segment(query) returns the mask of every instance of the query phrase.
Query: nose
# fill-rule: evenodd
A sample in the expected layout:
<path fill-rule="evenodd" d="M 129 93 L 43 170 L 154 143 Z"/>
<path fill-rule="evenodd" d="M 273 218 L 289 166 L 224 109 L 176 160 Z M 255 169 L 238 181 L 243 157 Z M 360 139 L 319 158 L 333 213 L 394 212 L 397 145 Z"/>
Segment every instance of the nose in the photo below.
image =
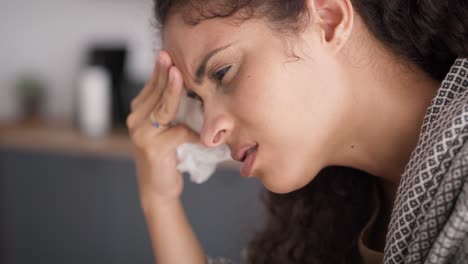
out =
<path fill-rule="evenodd" d="M 200 137 L 201 143 L 207 147 L 215 147 L 224 143 L 226 143 L 226 140 L 229 136 L 232 131 L 233 122 L 228 116 L 223 114 L 218 115 L 210 118 L 210 117 L 206 115 L 202 129 L 200 132 Z"/>

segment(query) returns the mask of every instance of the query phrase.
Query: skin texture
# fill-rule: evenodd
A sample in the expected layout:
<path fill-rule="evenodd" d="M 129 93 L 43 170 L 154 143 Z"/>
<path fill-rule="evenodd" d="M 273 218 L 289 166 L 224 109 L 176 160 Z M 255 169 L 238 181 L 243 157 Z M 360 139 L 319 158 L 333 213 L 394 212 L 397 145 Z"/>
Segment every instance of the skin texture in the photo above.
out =
<path fill-rule="evenodd" d="M 229 18 L 206 20 L 195 26 L 184 23 L 181 12 L 174 12 L 169 17 L 163 32 L 163 49 L 151 80 L 132 103 L 132 111 L 127 120 L 134 149 L 142 207 L 148 217 L 156 254 L 161 263 L 179 263 L 179 256 L 189 256 L 203 264 L 203 253 L 184 217 L 178 199 L 183 191 L 183 179 L 176 169 L 176 147 L 183 142 L 199 142 L 209 147 L 226 143 L 232 151 L 246 145 L 259 144 L 252 175 L 258 178 L 266 188 L 275 193 L 288 193 L 301 188 L 314 179 L 320 170 L 329 165 L 347 166 L 365 171 L 379 178 L 385 193 L 385 199 L 373 237 L 376 249 L 382 249 L 385 231 L 400 178 L 416 144 L 426 110 L 439 84 L 415 66 L 396 57 L 369 33 L 360 19 L 355 13 L 349 0 L 308 0 L 307 5 L 310 22 L 297 36 L 285 38 L 276 34 L 266 22 L 260 19 L 250 19 L 236 27 Z M 174 118 L 183 87 L 196 93 L 204 103 L 204 125 L 199 135 L 183 126 L 154 129 L 148 120 L 151 112 L 161 124 L 167 124 Z M 197 67 L 204 56 L 212 50 L 229 44 L 233 44 L 212 57 L 208 62 L 203 82 L 197 83 L 194 78 Z M 190 238 L 166 243 L 171 237 Z M 186 253 L 174 252 L 170 248 L 184 249 Z M 164 221 L 150 221 L 173 215 Z M 226 75 L 219 82 L 220 70 Z"/>
<path fill-rule="evenodd" d="M 162 124 L 166 124 L 175 117 L 176 108 L 179 103 L 182 87 L 182 81 L 177 68 L 173 66 L 169 56 L 165 52 L 161 52 L 154 69 L 152 77 L 131 104 L 131 113 L 127 118 L 127 125 L 133 146 L 133 154 L 135 161 L 141 205 L 146 221 L 157 263 L 185 263 L 187 258 L 193 263 L 207 263 L 203 250 L 187 220 L 179 198 L 183 190 L 183 177 L 176 169 L 177 159 L 175 153 L 175 148 L 185 142 L 198 142 L 198 135 L 185 126 L 162 127 L 156 128 L 152 126 L 149 117 L 151 113 L 157 111 L 157 121 Z"/>
<path fill-rule="evenodd" d="M 237 27 L 229 23 L 229 19 L 209 19 L 195 26 L 185 25 L 180 12 L 174 12 L 169 18 L 163 34 L 163 47 L 173 59 L 175 65 L 181 72 L 185 87 L 199 95 L 204 104 L 204 127 L 200 134 L 201 142 L 207 146 L 214 146 L 225 143 L 233 149 L 242 145 L 259 143 L 259 147 L 252 174 L 260 179 L 267 189 L 279 193 L 287 193 L 300 188 L 312 180 L 321 169 L 329 165 L 342 165 L 358 168 L 382 178 L 391 195 L 416 143 L 423 117 L 438 84 L 414 66 L 399 60 L 372 37 L 352 8 L 350 1 L 333 0 L 329 1 L 309 1 L 310 24 L 298 37 L 287 39 L 289 45 L 283 46 L 284 40 L 277 36 L 263 20 L 248 20 Z M 196 68 L 203 56 L 212 50 L 233 42 L 232 46 L 214 55 L 207 65 L 207 75 L 201 85 L 194 81 Z M 232 66 L 220 83 L 208 74 L 221 70 L 227 66 Z M 298 55 L 302 59 L 296 60 L 287 55 L 292 53 Z"/>

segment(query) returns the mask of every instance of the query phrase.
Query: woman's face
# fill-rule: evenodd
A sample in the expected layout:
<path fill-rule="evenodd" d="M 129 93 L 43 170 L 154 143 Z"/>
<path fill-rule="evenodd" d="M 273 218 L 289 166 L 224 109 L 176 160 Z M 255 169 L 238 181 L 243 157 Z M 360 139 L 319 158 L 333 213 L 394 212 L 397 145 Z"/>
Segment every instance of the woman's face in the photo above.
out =
<path fill-rule="evenodd" d="M 302 39 L 294 38 L 287 40 L 277 36 L 264 21 L 250 19 L 238 26 L 227 23 L 228 19 L 208 19 L 195 26 L 185 24 L 177 12 L 168 19 L 163 37 L 163 49 L 169 52 L 174 63 L 180 71 L 184 80 L 184 86 L 200 96 L 204 105 L 204 125 L 200 134 L 201 142 L 208 147 L 226 143 L 233 152 L 246 145 L 259 144 L 251 175 L 259 178 L 268 190 L 278 193 L 287 193 L 303 187 L 315 177 L 320 170 L 329 164 L 336 148 L 340 143 L 340 129 L 345 123 L 349 106 L 349 95 L 341 83 L 342 78 L 332 54 L 322 47 L 318 32 L 311 27 L 302 34 Z M 203 57 L 218 48 L 223 48 L 211 56 L 207 62 L 202 82 L 197 82 L 195 75 Z M 294 54 L 298 55 L 301 59 L 293 58 Z"/>

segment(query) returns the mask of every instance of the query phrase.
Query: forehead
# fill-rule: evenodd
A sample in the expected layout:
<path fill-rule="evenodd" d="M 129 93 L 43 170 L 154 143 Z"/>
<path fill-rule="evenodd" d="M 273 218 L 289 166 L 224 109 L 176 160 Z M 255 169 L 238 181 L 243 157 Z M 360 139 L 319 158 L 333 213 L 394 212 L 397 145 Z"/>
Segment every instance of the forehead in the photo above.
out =
<path fill-rule="evenodd" d="M 185 79 L 186 75 L 193 76 L 195 69 L 201 61 L 202 57 L 208 52 L 223 45 L 233 39 L 236 35 L 236 27 L 227 23 L 225 19 L 219 19 L 217 18 L 205 20 L 195 26 L 184 23 L 181 13 L 175 13 L 168 17 L 163 33 L 163 38 L 162 48 L 168 52 L 173 60 L 174 64 L 178 67 Z"/>
<path fill-rule="evenodd" d="M 163 48 L 167 50 L 174 49 L 186 46 L 192 49 L 194 48 L 210 46 L 214 46 L 233 33 L 239 27 L 229 24 L 230 18 L 214 18 L 203 20 L 196 25 L 192 25 L 185 23 L 183 17 L 184 13 L 182 12 L 171 13 L 167 20 L 163 34 Z"/>
<path fill-rule="evenodd" d="M 228 18 L 217 18 L 207 19 L 194 26 L 184 22 L 181 13 L 175 13 L 168 17 L 163 33 L 163 44 L 162 48 L 169 53 L 175 66 L 181 71 L 185 84 L 194 87 L 196 86 L 193 81 L 193 77 L 197 68 L 205 55 L 215 49 L 226 45 L 242 38 L 246 38 L 247 31 L 245 25 L 236 25 Z"/>

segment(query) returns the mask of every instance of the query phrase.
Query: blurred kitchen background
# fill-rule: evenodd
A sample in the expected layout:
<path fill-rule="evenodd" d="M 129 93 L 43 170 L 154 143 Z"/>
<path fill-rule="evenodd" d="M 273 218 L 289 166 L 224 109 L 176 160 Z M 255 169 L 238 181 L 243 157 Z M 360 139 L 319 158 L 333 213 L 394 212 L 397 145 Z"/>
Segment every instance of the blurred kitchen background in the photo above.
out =
<path fill-rule="evenodd" d="M 125 119 L 129 112 L 129 103 L 150 76 L 157 51 L 161 48 L 158 33 L 153 24 L 151 0 L 0 0 L 0 263 L 10 264 L 33 263 L 155 263 L 144 218 L 141 214 L 131 144 L 125 126 Z M 258 197 L 263 186 L 255 179 L 240 178 L 238 165 L 228 162 L 219 166 L 214 176 L 202 185 L 192 183 L 185 174 L 186 183 L 182 200 L 189 220 L 208 255 L 240 259 L 240 252 L 261 224 L 264 210 Z"/>

